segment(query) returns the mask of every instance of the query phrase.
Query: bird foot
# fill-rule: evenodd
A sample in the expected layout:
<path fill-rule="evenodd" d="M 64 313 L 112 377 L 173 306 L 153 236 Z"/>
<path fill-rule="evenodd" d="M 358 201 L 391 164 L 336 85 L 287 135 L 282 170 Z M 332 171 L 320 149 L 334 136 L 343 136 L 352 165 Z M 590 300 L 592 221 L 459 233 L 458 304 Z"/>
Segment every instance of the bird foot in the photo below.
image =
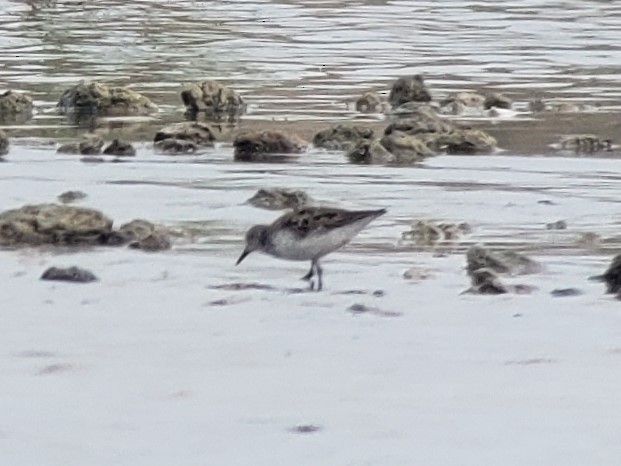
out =
<path fill-rule="evenodd" d="M 315 280 L 310 280 L 310 291 L 315 291 L 317 292 L 322 291 L 322 283 L 320 282 L 316 284 Z"/>

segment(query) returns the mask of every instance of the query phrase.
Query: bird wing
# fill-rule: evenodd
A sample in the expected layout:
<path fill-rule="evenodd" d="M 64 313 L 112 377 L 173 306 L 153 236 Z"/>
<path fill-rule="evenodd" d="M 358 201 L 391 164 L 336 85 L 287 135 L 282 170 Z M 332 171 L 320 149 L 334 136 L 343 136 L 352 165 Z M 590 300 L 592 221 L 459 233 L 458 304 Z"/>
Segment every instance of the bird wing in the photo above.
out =
<path fill-rule="evenodd" d="M 379 216 L 385 212 L 384 208 L 380 210 L 351 211 L 333 208 L 313 207 L 306 207 L 286 214 L 275 221 L 273 227 L 287 229 L 292 232 L 299 238 L 304 238 L 311 234 L 318 234 L 351 224 L 366 218 Z"/>

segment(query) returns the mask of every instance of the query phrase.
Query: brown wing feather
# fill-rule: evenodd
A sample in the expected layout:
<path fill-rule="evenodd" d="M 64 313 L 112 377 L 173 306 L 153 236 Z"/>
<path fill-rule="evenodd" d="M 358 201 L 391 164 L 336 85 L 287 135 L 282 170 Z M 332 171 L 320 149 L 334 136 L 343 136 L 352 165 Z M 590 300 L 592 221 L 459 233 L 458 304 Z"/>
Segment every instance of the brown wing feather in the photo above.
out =
<path fill-rule="evenodd" d="M 386 209 L 376 210 L 354 211 L 332 208 L 306 207 L 286 214 L 277 219 L 272 226 L 272 228 L 285 228 L 295 233 L 299 238 L 303 238 L 312 232 L 317 233 L 341 227 L 369 217 L 375 217 L 384 214 Z"/>

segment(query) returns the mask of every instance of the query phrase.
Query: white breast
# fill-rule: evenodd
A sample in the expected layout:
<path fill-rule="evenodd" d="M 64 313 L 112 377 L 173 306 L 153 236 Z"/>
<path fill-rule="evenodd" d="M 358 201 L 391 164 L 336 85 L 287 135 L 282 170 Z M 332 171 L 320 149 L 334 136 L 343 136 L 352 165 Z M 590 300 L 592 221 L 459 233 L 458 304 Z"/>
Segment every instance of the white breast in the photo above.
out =
<path fill-rule="evenodd" d="M 371 219 L 364 219 L 364 220 L 329 231 L 324 231 L 317 233 L 312 233 L 301 239 L 288 230 L 282 230 L 274 233 L 272 237 L 272 247 L 266 252 L 274 256 L 291 260 L 310 260 L 322 257 L 329 253 L 338 249 L 347 243 L 354 237 L 369 223 Z"/>

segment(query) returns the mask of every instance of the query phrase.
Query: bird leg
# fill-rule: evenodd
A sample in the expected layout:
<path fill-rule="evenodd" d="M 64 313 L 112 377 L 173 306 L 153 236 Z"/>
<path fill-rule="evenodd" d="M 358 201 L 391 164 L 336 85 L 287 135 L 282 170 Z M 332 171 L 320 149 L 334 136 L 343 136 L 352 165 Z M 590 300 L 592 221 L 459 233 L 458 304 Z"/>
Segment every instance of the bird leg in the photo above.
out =
<path fill-rule="evenodd" d="M 322 289 L 322 270 L 319 264 L 318 260 L 317 259 L 314 263 L 315 270 L 317 277 L 317 287 L 316 291 L 321 291 Z"/>
<path fill-rule="evenodd" d="M 311 267 L 308 273 L 300 279 L 307 281 L 310 281 L 314 275 L 314 265 L 315 264 L 311 263 Z"/>
<path fill-rule="evenodd" d="M 304 278 L 308 277 L 310 281 L 310 291 L 322 291 L 322 270 L 319 264 L 318 260 L 314 259 L 311 264 L 311 269 L 308 274 Z M 315 281 L 311 279 L 315 274 L 317 277 L 317 286 L 315 289 Z"/>

